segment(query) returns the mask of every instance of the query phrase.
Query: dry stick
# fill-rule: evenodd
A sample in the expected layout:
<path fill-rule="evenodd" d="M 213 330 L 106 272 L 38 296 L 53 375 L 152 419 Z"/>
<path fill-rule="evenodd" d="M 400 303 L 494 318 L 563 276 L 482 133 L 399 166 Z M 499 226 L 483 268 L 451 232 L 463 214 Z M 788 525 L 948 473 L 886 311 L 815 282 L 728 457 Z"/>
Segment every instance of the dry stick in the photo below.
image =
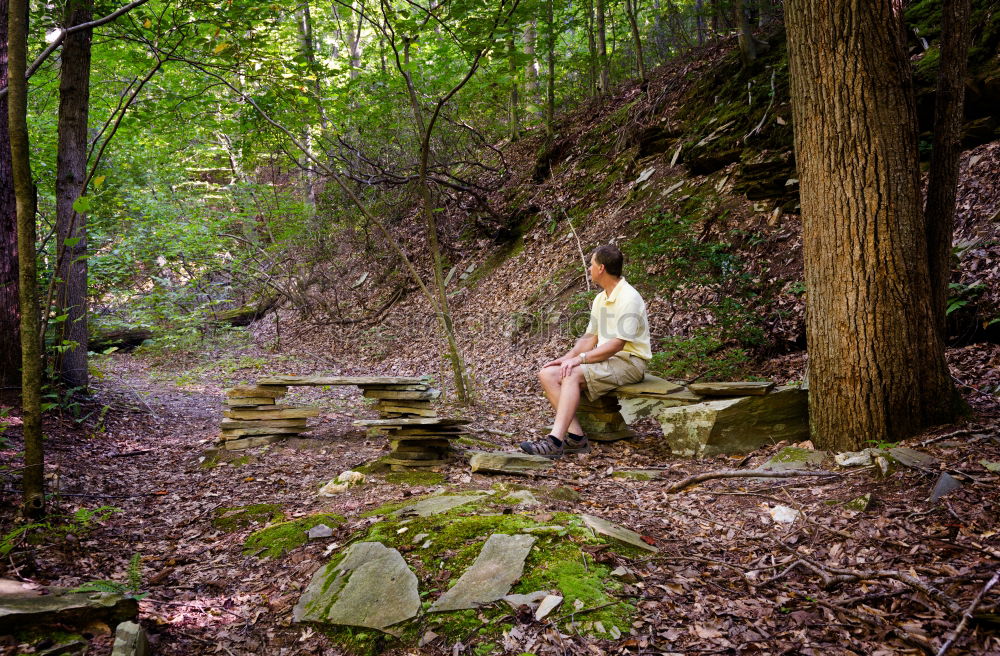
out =
<path fill-rule="evenodd" d="M 713 472 L 708 472 L 687 477 L 667 488 L 665 492 L 669 494 L 677 493 L 689 487 L 705 481 L 716 479 L 753 477 L 751 478 L 786 478 L 800 476 L 842 476 L 837 472 L 820 471 L 814 472 L 792 471 L 777 472 L 757 470 L 720 470 Z"/>
<path fill-rule="evenodd" d="M 949 637 L 937 652 L 936 656 L 943 656 L 962 633 L 970 620 L 972 619 L 974 611 L 981 601 L 983 597 L 1000 579 L 1000 570 L 998 570 L 979 592 L 968 607 L 963 613 L 961 621 L 951 633 Z"/>
<path fill-rule="evenodd" d="M 560 209 L 564 215 L 572 233 L 577 243 L 578 249 L 585 273 L 584 278 L 586 282 L 588 293 L 590 290 L 590 279 L 588 274 L 587 276 L 588 264 L 582 248 L 582 244 L 576 232 L 571 218 L 566 211 L 564 207 Z"/>

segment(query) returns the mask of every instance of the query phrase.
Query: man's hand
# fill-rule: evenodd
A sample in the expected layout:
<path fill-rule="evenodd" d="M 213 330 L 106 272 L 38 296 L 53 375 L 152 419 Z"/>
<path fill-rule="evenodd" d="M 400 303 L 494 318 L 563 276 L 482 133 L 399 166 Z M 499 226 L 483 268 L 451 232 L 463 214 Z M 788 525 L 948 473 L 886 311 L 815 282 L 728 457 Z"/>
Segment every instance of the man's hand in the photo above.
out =
<path fill-rule="evenodd" d="M 560 364 L 560 368 L 561 378 L 565 378 L 572 374 L 573 369 L 582 363 L 580 356 L 575 356 L 567 359 Z"/>
<path fill-rule="evenodd" d="M 563 364 L 564 358 L 559 358 L 555 360 L 553 360 L 543 365 L 543 368 L 545 368 L 553 366 L 560 366 Z"/>

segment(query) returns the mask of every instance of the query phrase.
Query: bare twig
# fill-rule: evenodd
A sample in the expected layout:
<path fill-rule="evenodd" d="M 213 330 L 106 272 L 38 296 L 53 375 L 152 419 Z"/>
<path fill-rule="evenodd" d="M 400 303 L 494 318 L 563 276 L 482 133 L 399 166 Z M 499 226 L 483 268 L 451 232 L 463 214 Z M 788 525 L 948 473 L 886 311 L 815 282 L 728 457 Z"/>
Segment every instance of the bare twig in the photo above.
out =
<path fill-rule="evenodd" d="M 1000 570 L 998 570 L 982 588 L 967 608 L 962 615 L 961 620 L 938 651 L 936 656 L 943 656 L 948 651 L 964 630 L 972 618 L 974 612 L 984 596 L 1000 579 Z"/>
<path fill-rule="evenodd" d="M 664 492 L 671 494 L 679 492 L 687 488 L 709 480 L 733 478 L 785 478 L 801 476 L 840 476 L 840 473 L 825 471 L 808 472 L 804 471 L 782 471 L 744 470 L 719 470 L 690 476 L 668 487 Z"/>

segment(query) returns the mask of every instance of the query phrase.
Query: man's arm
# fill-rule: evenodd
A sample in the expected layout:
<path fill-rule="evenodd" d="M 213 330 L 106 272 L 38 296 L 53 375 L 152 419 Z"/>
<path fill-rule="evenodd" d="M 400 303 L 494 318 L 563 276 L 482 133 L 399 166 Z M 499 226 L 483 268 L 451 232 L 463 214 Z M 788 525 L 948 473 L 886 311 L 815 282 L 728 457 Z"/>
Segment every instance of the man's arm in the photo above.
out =
<path fill-rule="evenodd" d="M 578 357 L 581 353 L 588 352 L 588 361 L 591 361 L 589 357 L 589 352 L 596 347 L 598 339 L 597 335 L 588 333 L 579 338 L 573 348 L 561 357 L 545 364 L 544 367 L 555 366 L 560 366 L 564 363 Z"/>

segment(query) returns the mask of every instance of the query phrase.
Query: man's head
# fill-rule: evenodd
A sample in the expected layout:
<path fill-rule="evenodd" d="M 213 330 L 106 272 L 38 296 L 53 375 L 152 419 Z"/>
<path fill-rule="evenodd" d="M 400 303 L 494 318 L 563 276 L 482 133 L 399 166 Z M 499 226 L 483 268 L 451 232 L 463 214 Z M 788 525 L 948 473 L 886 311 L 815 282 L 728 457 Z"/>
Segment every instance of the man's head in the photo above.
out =
<path fill-rule="evenodd" d="M 615 245 L 604 245 L 597 248 L 592 255 L 590 271 L 591 277 L 596 281 L 601 274 L 605 273 L 616 278 L 621 277 L 623 265 L 623 254 Z"/>

